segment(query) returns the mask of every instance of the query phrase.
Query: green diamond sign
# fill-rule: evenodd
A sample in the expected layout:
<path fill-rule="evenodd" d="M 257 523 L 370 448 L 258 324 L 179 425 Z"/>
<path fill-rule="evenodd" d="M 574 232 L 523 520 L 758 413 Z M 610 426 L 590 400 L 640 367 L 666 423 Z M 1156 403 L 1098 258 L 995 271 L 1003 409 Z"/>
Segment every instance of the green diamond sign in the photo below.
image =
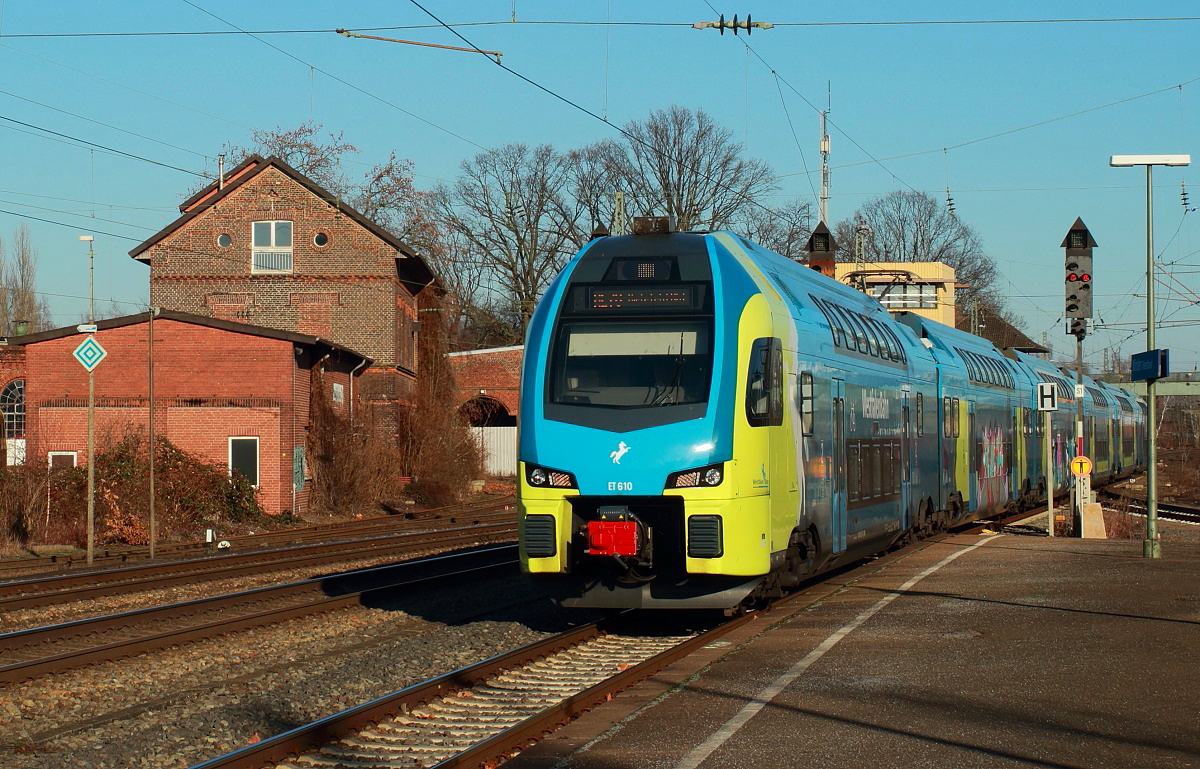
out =
<path fill-rule="evenodd" d="M 96 341 L 94 337 L 90 336 L 74 350 L 73 355 L 83 366 L 88 372 L 92 372 L 107 355 L 107 351 Z"/>

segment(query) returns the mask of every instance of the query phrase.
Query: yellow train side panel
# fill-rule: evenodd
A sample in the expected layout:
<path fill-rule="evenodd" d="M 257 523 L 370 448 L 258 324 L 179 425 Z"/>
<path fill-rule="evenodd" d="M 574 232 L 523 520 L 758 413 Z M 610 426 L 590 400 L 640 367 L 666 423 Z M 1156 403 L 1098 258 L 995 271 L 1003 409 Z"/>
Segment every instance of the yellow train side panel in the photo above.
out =
<path fill-rule="evenodd" d="M 525 483 L 525 463 L 521 461 L 518 473 L 520 487 L 518 498 L 518 525 L 520 550 L 523 557 L 525 550 L 525 538 L 524 518 L 529 515 L 551 515 L 556 519 L 556 555 L 540 558 L 521 558 L 523 570 L 528 573 L 564 573 L 568 571 L 568 546 L 571 536 L 570 528 L 572 517 L 570 505 L 565 498 L 570 494 L 578 494 L 574 489 L 554 489 L 531 487 Z"/>

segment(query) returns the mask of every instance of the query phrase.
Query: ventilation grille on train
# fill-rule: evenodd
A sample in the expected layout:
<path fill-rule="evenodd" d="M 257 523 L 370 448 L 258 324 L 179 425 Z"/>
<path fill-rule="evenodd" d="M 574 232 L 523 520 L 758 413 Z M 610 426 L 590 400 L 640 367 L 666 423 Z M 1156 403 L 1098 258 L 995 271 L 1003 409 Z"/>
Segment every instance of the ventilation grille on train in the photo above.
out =
<path fill-rule="evenodd" d="M 556 524 L 555 517 L 548 515 L 530 515 L 525 518 L 524 525 L 524 543 L 527 557 L 536 558 L 556 556 L 557 549 Z"/>
<path fill-rule="evenodd" d="M 687 553 L 689 557 L 702 558 L 715 558 L 723 555 L 723 547 L 721 517 L 714 515 L 696 515 L 688 518 L 687 547 Z"/>

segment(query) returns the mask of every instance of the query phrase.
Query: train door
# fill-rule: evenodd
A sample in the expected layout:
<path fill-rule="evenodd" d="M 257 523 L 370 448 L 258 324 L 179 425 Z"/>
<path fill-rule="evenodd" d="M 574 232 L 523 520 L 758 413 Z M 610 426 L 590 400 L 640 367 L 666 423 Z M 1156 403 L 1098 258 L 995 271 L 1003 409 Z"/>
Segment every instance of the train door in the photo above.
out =
<path fill-rule="evenodd" d="M 968 473 L 968 482 L 969 496 L 967 509 L 972 510 L 978 508 L 979 492 L 979 471 L 982 452 L 982 438 L 976 431 L 976 405 L 974 401 L 964 401 L 968 411 L 967 418 L 967 433 L 966 440 L 969 448 Z"/>
<path fill-rule="evenodd" d="M 912 528 L 915 524 L 914 517 L 916 512 L 911 509 L 911 464 L 913 453 L 911 413 L 909 403 L 909 391 L 905 388 L 901 393 L 901 440 L 897 459 L 900 465 L 900 489 L 901 495 L 900 504 L 901 518 L 900 525 L 902 530 Z"/>
<path fill-rule="evenodd" d="M 846 434 L 845 424 L 846 414 L 844 399 L 845 393 L 844 380 L 836 378 L 832 380 L 833 421 L 833 485 L 831 503 L 832 533 L 832 552 L 836 554 L 844 552 L 846 548 L 846 534 L 848 510 L 847 501 Z"/>

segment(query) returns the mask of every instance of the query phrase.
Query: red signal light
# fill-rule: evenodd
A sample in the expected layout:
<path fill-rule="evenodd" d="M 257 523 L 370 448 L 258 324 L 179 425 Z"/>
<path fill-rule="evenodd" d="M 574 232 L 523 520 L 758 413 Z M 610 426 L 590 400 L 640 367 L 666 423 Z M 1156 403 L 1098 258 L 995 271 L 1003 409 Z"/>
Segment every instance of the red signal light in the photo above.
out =
<path fill-rule="evenodd" d="M 1075 282 L 1081 279 L 1080 276 L 1075 273 L 1069 273 L 1067 276 L 1067 282 Z"/>
<path fill-rule="evenodd" d="M 1078 276 L 1078 280 L 1085 282 L 1090 282 L 1091 278 L 1090 274 L 1084 273 Z"/>

